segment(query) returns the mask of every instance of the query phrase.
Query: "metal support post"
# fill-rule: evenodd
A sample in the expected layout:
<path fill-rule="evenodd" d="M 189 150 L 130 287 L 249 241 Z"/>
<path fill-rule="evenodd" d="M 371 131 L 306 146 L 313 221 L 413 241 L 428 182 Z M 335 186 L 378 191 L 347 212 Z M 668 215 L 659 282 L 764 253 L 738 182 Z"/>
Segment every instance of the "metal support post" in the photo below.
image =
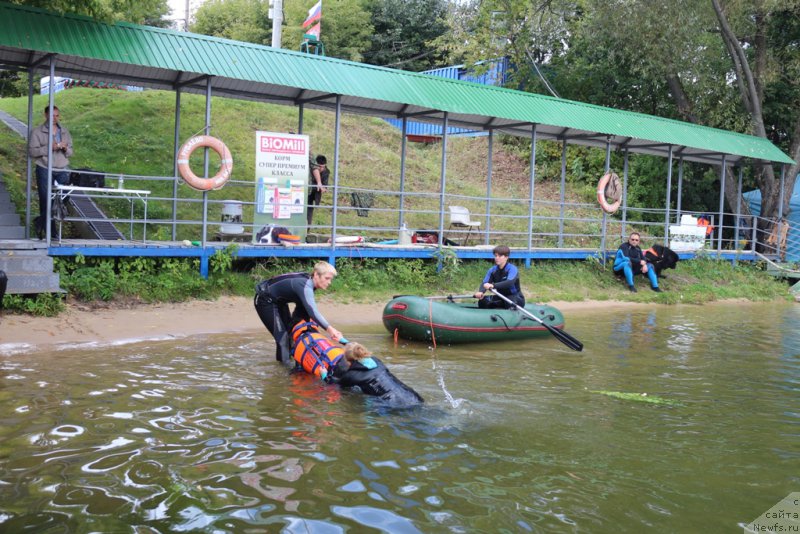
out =
<path fill-rule="evenodd" d="M 439 238 L 438 243 L 440 247 L 443 245 L 444 235 L 444 219 L 445 205 L 446 183 L 447 146 L 448 142 L 448 121 L 449 117 L 447 112 L 444 112 L 442 124 L 443 129 L 442 140 L 442 152 L 440 176 L 440 203 L 439 207 L 440 211 L 439 216 Z"/>

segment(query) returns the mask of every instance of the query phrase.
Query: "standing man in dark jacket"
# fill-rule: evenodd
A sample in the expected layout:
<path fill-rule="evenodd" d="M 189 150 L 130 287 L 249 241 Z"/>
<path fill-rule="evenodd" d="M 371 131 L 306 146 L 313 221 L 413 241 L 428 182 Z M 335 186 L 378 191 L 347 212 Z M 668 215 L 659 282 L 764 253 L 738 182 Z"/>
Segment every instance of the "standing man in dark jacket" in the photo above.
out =
<path fill-rule="evenodd" d="M 628 287 L 631 292 L 636 292 L 633 280 L 634 274 L 647 274 L 651 285 L 651 289 L 656 292 L 662 292 L 658 285 L 658 279 L 654 268 L 647 260 L 639 245 L 641 237 L 639 233 L 634 232 L 630 234 L 628 242 L 622 244 L 617 251 L 613 268 L 615 272 L 623 271 Z"/>
<path fill-rule="evenodd" d="M 327 158 L 323 155 L 318 155 L 314 160 L 310 161 L 310 172 L 307 217 L 307 222 L 310 227 L 312 223 L 313 214 L 315 205 L 320 205 L 322 193 L 327 192 L 327 186 L 329 181 L 330 171 L 327 166 Z"/>
<path fill-rule="evenodd" d="M 514 306 L 493 295 L 484 296 L 486 291 L 493 289 L 505 296 L 514 303 L 521 307 L 525 307 L 525 298 L 521 290 L 518 269 L 512 264 L 508 263 L 510 252 L 509 246 L 499 245 L 493 249 L 495 265 L 489 269 L 474 297 L 478 299 L 478 308 L 514 308 Z"/>
<path fill-rule="evenodd" d="M 67 169 L 69 162 L 69 158 L 73 153 L 72 137 L 67 129 L 60 124 L 60 112 L 58 107 L 53 106 L 52 125 L 54 133 L 50 134 L 50 107 L 45 108 L 44 112 L 45 122 L 32 131 L 29 147 L 29 156 L 34 160 L 39 201 L 39 215 L 35 220 L 35 228 L 40 240 L 44 234 L 49 202 L 48 193 L 47 169 L 50 154 L 48 152 L 48 142 L 52 137 L 52 179 L 59 184 L 67 184 L 69 180 L 69 173 Z"/>
<path fill-rule="evenodd" d="M 311 275 L 302 272 L 282 274 L 257 284 L 254 302 L 255 308 L 262 322 L 274 337 L 276 344 L 276 360 L 285 363 L 293 361 L 290 343 L 290 333 L 293 326 L 299 321 L 312 319 L 328 332 L 329 336 L 337 342 L 343 335 L 327 321 L 317 308 L 313 293 L 318 289 L 326 290 L 336 274 L 335 268 L 327 262 L 321 261 L 316 263 Z M 290 314 L 289 303 L 295 304 L 294 312 Z"/>

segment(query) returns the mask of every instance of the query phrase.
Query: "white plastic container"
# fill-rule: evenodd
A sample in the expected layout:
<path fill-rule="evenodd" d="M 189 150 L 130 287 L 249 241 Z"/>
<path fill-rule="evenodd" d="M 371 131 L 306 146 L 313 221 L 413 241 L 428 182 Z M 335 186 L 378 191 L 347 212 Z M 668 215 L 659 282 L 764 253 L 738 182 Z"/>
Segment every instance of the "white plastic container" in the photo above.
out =
<path fill-rule="evenodd" d="M 690 215 L 685 214 L 681 216 L 680 226 L 697 226 L 698 220 L 698 218 L 691 215 Z"/>
<path fill-rule="evenodd" d="M 242 224 L 243 203 L 239 201 L 227 200 L 223 202 L 220 231 L 227 234 L 240 234 L 244 232 L 244 228 Z"/>
<path fill-rule="evenodd" d="M 412 241 L 412 233 L 408 229 L 404 223 L 400 230 L 398 242 L 399 245 L 411 245 Z"/>
<path fill-rule="evenodd" d="M 698 250 L 704 247 L 706 236 L 706 227 L 698 226 L 671 225 L 669 228 L 670 238 L 669 248 L 678 251 L 689 251 Z"/>

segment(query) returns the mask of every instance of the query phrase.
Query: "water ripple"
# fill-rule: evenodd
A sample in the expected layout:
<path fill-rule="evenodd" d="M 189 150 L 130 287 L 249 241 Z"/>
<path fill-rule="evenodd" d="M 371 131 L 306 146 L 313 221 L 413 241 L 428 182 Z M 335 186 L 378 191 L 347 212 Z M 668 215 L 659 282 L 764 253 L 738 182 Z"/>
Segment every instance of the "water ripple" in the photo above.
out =
<path fill-rule="evenodd" d="M 359 393 L 342 391 L 301 374 L 290 374 L 270 358 L 274 347 L 261 336 L 221 336 L 211 339 L 137 343 L 113 348 L 65 350 L 28 357 L 9 356 L 0 361 L 0 531 L 169 532 L 211 531 L 356 532 L 367 530 L 385 532 L 713 531 L 751 520 L 798 486 L 795 465 L 800 447 L 800 414 L 796 401 L 800 380 L 800 313 L 771 304 L 757 309 L 683 307 L 570 317 L 570 332 L 585 343 L 585 352 L 575 355 L 552 339 L 435 349 L 411 343 L 393 346 L 388 335 L 366 332 L 361 337 L 399 377 L 426 397 L 426 405 L 409 411 L 387 410 Z M 599 395 L 595 391 L 631 392 L 676 401 L 679 405 L 656 405 Z"/>

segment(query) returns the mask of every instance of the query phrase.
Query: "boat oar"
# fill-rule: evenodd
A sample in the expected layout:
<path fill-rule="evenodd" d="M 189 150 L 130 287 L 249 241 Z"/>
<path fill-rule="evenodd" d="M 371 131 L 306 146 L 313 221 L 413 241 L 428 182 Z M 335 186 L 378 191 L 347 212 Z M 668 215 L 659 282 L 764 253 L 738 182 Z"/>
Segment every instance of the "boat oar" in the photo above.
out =
<path fill-rule="evenodd" d="M 583 345 L 580 341 L 570 335 L 566 332 L 558 329 L 546 323 L 522 307 L 512 301 L 497 291 L 493 288 L 490 288 L 489 291 L 513 306 L 522 313 L 540 323 L 561 342 L 570 348 L 576 351 L 582 351 Z"/>

